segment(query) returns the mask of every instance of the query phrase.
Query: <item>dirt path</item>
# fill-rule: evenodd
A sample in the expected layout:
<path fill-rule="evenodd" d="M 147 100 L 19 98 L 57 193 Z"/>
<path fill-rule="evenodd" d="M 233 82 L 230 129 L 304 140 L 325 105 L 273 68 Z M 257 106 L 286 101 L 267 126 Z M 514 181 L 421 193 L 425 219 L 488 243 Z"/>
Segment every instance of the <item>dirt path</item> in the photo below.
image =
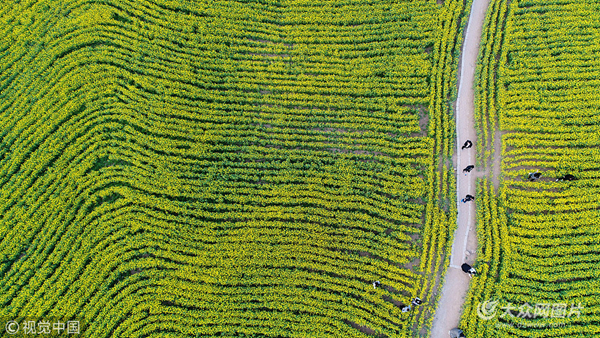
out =
<path fill-rule="evenodd" d="M 455 165 L 457 172 L 457 228 L 455 232 L 450 261 L 441 295 L 431 331 L 431 338 L 449 338 L 449 330 L 458 326 L 465 297 L 469 288 L 469 276 L 461 271 L 460 265 L 465 262 L 469 264 L 474 263 L 477 244 L 475 225 L 476 210 L 474 202 L 461 203 L 460 200 L 467 194 L 475 195 L 475 178 L 482 173 L 471 173 L 465 176 L 461 170 L 468 165 L 475 164 L 475 146 L 469 149 L 461 150 L 461 146 L 468 139 L 476 143 L 476 134 L 474 122 L 474 83 L 475 69 L 484 19 L 489 0 L 474 0 L 472 6 L 464 40 L 460 63 L 460 75 L 456 107 L 457 145 Z"/>

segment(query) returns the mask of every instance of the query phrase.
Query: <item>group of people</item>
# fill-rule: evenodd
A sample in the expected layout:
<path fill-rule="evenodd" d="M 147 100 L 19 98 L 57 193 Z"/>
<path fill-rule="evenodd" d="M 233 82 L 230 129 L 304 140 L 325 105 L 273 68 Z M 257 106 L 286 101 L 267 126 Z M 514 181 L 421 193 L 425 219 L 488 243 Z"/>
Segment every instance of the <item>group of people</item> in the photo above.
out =
<path fill-rule="evenodd" d="M 463 263 L 461 267 L 462 271 L 468 274 L 471 279 L 476 273 L 476 271 L 473 267 L 466 263 Z M 402 308 L 403 313 L 407 312 L 411 310 L 412 306 L 417 306 L 422 304 L 422 300 L 416 296 L 411 302 L 411 304 Z M 533 173 L 530 173 L 528 179 L 532 181 L 539 179 L 541 176 L 541 174 L 537 172 Z M 572 175 L 568 174 L 556 180 L 566 180 L 571 181 L 577 179 Z M 474 196 L 468 194 L 460 201 L 464 203 L 471 201 L 474 201 Z M 461 150 L 467 149 L 472 147 L 473 143 L 468 139 L 462 146 Z M 463 169 L 463 173 L 465 173 L 465 176 L 474 169 L 475 165 L 469 165 Z M 454 330 L 458 337 L 464 337 L 462 330 L 457 329 L 453 329 L 450 333 L 452 334 Z M 376 288 L 380 287 L 381 283 L 378 281 L 373 282 L 373 287 Z"/>
<path fill-rule="evenodd" d="M 537 172 L 532 172 L 528 174 L 528 180 L 533 182 L 541 178 L 542 174 L 536 171 Z M 556 181 L 572 181 L 577 179 L 574 175 L 570 174 L 565 174 L 565 175 L 556 179 Z"/>
<path fill-rule="evenodd" d="M 470 201 L 474 201 L 474 196 L 468 194 L 460 201 L 463 203 L 469 202 Z M 471 148 L 473 144 L 472 141 L 468 140 L 463 144 L 463 145 L 461 149 L 462 150 L 466 149 Z M 474 169 L 475 166 L 473 165 L 469 165 L 463 169 L 463 173 L 465 173 L 465 176 Z"/>
<path fill-rule="evenodd" d="M 422 304 L 422 300 L 420 298 L 416 297 L 411 301 L 411 305 L 405 306 L 403 307 L 401 311 L 404 313 L 410 311 L 412 305 L 417 306 Z"/>
<path fill-rule="evenodd" d="M 528 174 L 528 180 L 533 182 L 541 178 L 542 174 L 538 172 L 532 172 Z M 564 176 L 557 179 L 555 180 L 558 181 L 572 181 L 577 179 L 576 177 L 571 174 L 565 174 Z M 461 149 L 462 150 L 466 149 L 471 148 L 473 144 L 471 140 L 467 140 L 463 145 Z M 472 170 L 474 169 L 474 165 L 469 165 L 463 169 L 463 173 L 465 173 L 465 176 Z M 466 202 L 472 200 L 473 200 L 472 195 L 471 198 L 472 199 L 466 198 L 461 201 Z M 467 197 L 470 196 L 470 195 L 467 195 Z"/>
<path fill-rule="evenodd" d="M 576 177 L 570 174 L 567 174 L 562 177 L 559 178 L 555 181 L 562 181 L 566 180 L 568 181 L 572 181 L 577 179 Z"/>
<path fill-rule="evenodd" d="M 476 274 L 476 270 L 468 264 L 467 263 L 463 263 L 461 267 L 462 271 L 468 274 L 470 278 Z M 460 201 L 464 203 L 471 201 L 474 201 L 474 196 L 468 194 Z M 467 140 L 462 147 L 462 149 L 471 148 L 473 143 L 469 140 Z M 469 165 L 462 171 L 465 173 L 465 177 L 473 168 L 474 170 L 474 165 Z"/>
<path fill-rule="evenodd" d="M 416 297 L 412 299 L 411 304 L 412 305 L 405 306 L 400 310 L 404 313 L 410 311 L 412 306 L 417 306 L 422 304 L 422 300 L 420 298 Z M 380 287 L 381 285 L 382 284 L 378 281 L 374 281 L 376 282 L 373 282 L 373 287 L 376 288 Z"/>
<path fill-rule="evenodd" d="M 556 179 L 556 181 L 573 181 L 578 179 L 574 176 L 575 175 L 570 174 L 565 174 L 565 175 Z M 538 172 L 528 173 L 528 180 L 531 181 L 535 181 L 541 177 L 542 176 L 541 173 Z"/>

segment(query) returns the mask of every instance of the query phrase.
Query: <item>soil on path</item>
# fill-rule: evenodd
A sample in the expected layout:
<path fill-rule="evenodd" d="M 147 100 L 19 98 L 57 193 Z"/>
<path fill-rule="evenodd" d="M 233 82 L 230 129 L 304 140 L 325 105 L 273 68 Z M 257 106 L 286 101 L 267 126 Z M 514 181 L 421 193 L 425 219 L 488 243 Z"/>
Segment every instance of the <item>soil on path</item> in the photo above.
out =
<path fill-rule="evenodd" d="M 455 167 L 457 171 L 457 228 L 455 232 L 450 261 L 450 265 L 447 270 L 441 297 L 438 304 L 431 332 L 431 338 L 448 338 L 450 329 L 457 327 L 459 323 L 463 304 L 469 288 L 470 277 L 460 269 L 462 263 L 474 264 L 477 245 L 475 226 L 476 211 L 474 202 L 460 203 L 467 193 L 475 196 L 475 178 L 482 173 L 472 172 L 465 176 L 461 170 L 468 165 L 475 164 L 476 145 L 468 149 L 461 150 L 462 144 L 469 138 L 475 145 L 476 140 L 476 134 L 474 120 L 474 83 L 475 69 L 480 43 L 483 24 L 489 0 L 474 0 L 472 6 L 466 30 L 459 68 L 459 80 L 456 107 L 457 148 L 455 159 Z"/>

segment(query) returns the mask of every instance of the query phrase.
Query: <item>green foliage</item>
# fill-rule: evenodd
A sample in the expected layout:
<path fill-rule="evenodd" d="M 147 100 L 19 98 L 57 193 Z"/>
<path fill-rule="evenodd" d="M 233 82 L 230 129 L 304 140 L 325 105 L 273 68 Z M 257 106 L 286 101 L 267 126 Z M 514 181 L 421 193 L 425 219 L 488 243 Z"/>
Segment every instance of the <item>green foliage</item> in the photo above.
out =
<path fill-rule="evenodd" d="M 468 337 L 597 337 L 600 333 L 598 325 L 598 302 L 600 290 L 597 277 L 600 272 L 598 251 L 600 234 L 597 224 L 600 214 L 600 205 L 598 197 L 600 172 L 600 119 L 596 80 L 600 62 L 591 52 L 600 48 L 600 40 L 592 37 L 600 33 L 597 23 L 600 19 L 597 2 L 591 1 L 569 1 L 553 2 L 529 0 L 525 1 L 492 1 L 487 16 L 478 72 L 478 127 L 483 138 L 482 149 L 487 151 L 484 159 L 489 160 L 496 126 L 505 133 L 502 140 L 502 163 L 502 177 L 500 190 L 496 192 L 487 181 L 480 184 L 478 192 L 478 271 L 482 272 L 475 278 L 461 323 Z M 518 305 L 529 304 L 567 304 L 568 313 L 573 305 L 581 306 L 580 315 L 553 317 L 553 313 L 526 319 L 518 317 L 519 311 L 500 317 L 505 311 L 498 309 L 497 317 L 488 321 L 477 316 L 477 306 L 485 301 L 498 299 Z M 527 180 L 528 173 L 537 171 L 542 174 L 541 180 L 533 182 Z M 575 175 L 576 181 L 559 181 L 566 174 Z"/>
<path fill-rule="evenodd" d="M 434 308 L 433 288 L 455 219 L 455 209 L 441 204 L 453 194 L 453 176 L 440 158 L 451 156 L 453 124 L 448 99 L 455 85 L 457 43 L 464 2 L 451 0 L 440 6 L 434 1 L 333 2 L 323 1 L 104 1 L 78 2 L 9 1 L 1 6 L 0 75 L 0 186 L 0 317 L 83 317 L 82 332 L 86 337 L 144 337 L 148 336 L 207 337 L 368 337 L 356 324 L 388 337 L 409 337 L 412 327 L 425 327 L 427 312 Z M 424 299 L 426 304 L 408 315 L 396 304 L 407 304 L 414 295 Z M 430 124 L 420 127 L 420 114 L 427 115 Z M 371 282 L 378 279 L 385 287 L 373 289 Z"/>

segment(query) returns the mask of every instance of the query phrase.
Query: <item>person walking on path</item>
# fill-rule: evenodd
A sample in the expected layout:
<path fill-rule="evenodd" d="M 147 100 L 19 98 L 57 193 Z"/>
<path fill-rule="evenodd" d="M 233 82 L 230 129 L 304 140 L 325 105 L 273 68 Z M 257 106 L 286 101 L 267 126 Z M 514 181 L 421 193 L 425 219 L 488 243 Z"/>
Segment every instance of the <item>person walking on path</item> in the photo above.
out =
<path fill-rule="evenodd" d="M 461 149 L 470 148 L 472 147 L 472 142 L 469 140 L 467 140 L 463 145 Z"/>
<path fill-rule="evenodd" d="M 450 337 L 451 338 L 466 338 L 463 331 L 457 328 L 455 328 L 449 331 Z"/>
<path fill-rule="evenodd" d="M 461 268 L 465 273 L 469 274 L 470 278 L 472 278 L 472 276 L 476 274 L 476 270 L 472 267 L 469 265 L 465 263 L 464 262 L 461 266 Z"/>
<path fill-rule="evenodd" d="M 466 197 L 462 199 L 461 202 L 465 203 L 469 201 L 473 201 L 474 200 L 474 196 L 468 194 L 465 196 Z"/>
<path fill-rule="evenodd" d="M 465 173 L 465 176 L 472 170 L 474 169 L 474 165 L 469 165 L 463 169 L 463 173 Z"/>

